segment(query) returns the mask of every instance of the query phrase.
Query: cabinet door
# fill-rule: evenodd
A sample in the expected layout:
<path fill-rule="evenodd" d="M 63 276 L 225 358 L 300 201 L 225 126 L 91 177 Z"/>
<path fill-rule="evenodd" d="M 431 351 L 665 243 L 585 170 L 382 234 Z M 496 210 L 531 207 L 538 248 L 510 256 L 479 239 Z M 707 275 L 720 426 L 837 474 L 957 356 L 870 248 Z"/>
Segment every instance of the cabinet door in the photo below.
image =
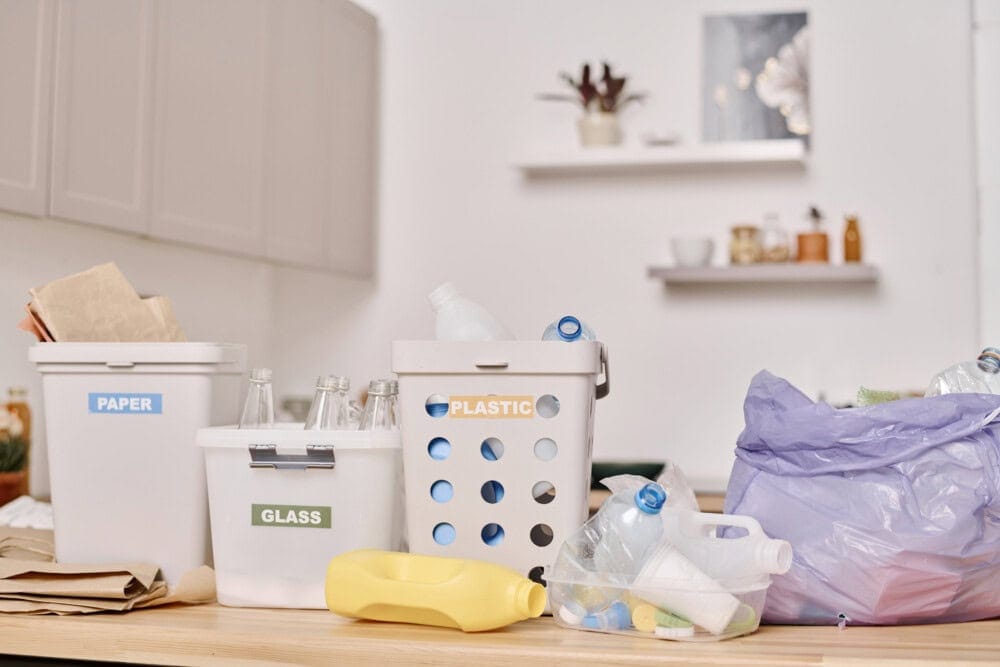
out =
<path fill-rule="evenodd" d="M 284 262 L 359 275 L 372 274 L 376 96 L 376 24 L 374 18 L 346 0 L 271 0 L 266 124 L 265 217 L 268 257 Z"/>
<path fill-rule="evenodd" d="M 48 162 L 53 11 L 52 0 L 0 0 L 0 208 L 42 216 L 47 212 Z"/>
<path fill-rule="evenodd" d="M 264 242 L 261 211 L 263 128 L 263 88 L 266 54 L 267 11 L 264 0 L 168 0 L 159 3 L 153 146 L 151 232 L 155 236 L 244 254 L 264 255 Z"/>
<path fill-rule="evenodd" d="M 330 173 L 333 213 L 329 220 L 326 250 L 329 266 L 337 270 L 368 277 L 374 273 L 374 254 L 377 166 L 378 74 L 378 41 L 376 20 L 347 0 L 335 0 L 328 5 L 333 17 L 330 24 L 334 34 L 331 38 L 333 71 L 331 79 L 336 82 L 336 94 L 330 120 L 332 128 L 332 168 Z"/>
<path fill-rule="evenodd" d="M 326 244 L 333 211 L 329 177 L 332 167 L 331 147 L 333 95 L 335 85 L 331 55 L 329 18 L 325 0 L 272 0 L 270 4 L 269 59 L 267 70 L 264 216 L 268 258 L 283 262 L 314 267 L 325 267 L 327 263 Z"/>
<path fill-rule="evenodd" d="M 51 205 L 54 216 L 141 233 L 147 232 L 148 212 L 149 121 L 151 84 L 152 9 L 150 0 L 61 0 L 58 5 L 53 144 L 52 196 Z"/>

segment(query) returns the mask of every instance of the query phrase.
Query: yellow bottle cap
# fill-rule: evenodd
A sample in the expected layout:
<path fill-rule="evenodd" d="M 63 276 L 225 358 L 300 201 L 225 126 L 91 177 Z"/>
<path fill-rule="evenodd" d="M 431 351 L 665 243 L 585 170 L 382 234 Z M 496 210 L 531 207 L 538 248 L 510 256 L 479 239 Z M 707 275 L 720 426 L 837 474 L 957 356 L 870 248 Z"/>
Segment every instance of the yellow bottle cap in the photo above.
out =
<path fill-rule="evenodd" d="M 648 604 L 640 604 L 635 606 L 632 612 L 632 623 L 637 630 L 644 632 L 653 632 L 657 626 L 656 617 L 658 609 L 652 605 Z"/>

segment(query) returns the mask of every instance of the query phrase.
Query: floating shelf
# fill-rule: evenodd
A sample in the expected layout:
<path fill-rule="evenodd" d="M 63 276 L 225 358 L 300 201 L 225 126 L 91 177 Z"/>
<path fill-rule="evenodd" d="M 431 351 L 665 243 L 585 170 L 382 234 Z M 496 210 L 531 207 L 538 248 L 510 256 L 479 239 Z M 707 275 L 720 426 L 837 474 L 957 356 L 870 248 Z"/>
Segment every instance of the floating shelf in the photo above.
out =
<path fill-rule="evenodd" d="M 807 154 L 805 143 L 798 139 L 712 143 L 653 147 L 639 146 L 591 147 L 527 155 L 514 165 L 527 175 L 548 175 L 622 172 L 627 171 L 652 171 L 693 167 L 714 167 L 764 165 L 805 166 Z"/>
<path fill-rule="evenodd" d="M 649 277 L 661 279 L 668 284 L 763 283 L 875 283 L 878 279 L 878 271 L 876 267 L 864 264 L 845 264 L 839 265 L 786 263 L 788 264 L 764 264 L 711 267 L 666 267 L 652 266 L 647 269 Z"/>

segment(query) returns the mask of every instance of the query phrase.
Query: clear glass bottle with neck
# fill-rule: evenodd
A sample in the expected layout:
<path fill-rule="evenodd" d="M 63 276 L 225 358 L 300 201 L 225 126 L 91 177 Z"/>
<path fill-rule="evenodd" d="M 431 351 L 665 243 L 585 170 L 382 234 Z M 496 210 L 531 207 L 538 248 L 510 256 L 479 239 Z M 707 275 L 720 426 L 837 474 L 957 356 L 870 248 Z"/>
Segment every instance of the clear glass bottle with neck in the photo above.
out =
<path fill-rule="evenodd" d="M 331 375 L 317 377 L 314 398 L 304 425 L 305 430 L 341 430 L 350 428 L 349 419 L 349 406 L 348 391 L 350 387 L 349 378 Z"/>
<path fill-rule="evenodd" d="M 272 387 L 272 370 L 267 368 L 254 368 L 251 373 L 246 397 L 238 428 L 245 429 L 252 429 L 273 428 L 274 424 L 273 392 Z"/>
<path fill-rule="evenodd" d="M 382 379 L 370 381 L 368 395 L 361 417 L 359 429 L 365 431 L 393 430 L 397 427 L 393 422 L 394 412 L 392 402 L 392 380 Z"/>

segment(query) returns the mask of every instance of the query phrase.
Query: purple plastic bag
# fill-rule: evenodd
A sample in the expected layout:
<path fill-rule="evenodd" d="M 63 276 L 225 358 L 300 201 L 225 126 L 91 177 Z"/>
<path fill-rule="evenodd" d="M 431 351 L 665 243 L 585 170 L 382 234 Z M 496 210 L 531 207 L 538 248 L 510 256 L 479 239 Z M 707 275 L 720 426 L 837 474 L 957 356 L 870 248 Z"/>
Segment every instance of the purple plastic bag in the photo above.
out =
<path fill-rule="evenodd" d="M 896 624 L 964 621 L 1000 617 L 1000 395 L 958 394 L 902 400 L 864 408 L 837 409 L 813 401 L 784 380 L 762 371 L 753 378 L 744 405 L 746 426 L 737 443 L 736 459 L 727 492 L 725 512 L 755 516 L 769 536 L 790 541 L 795 556 L 790 572 L 773 578 L 762 619 L 770 623 L 837 624 L 841 614 L 856 624 Z"/>

